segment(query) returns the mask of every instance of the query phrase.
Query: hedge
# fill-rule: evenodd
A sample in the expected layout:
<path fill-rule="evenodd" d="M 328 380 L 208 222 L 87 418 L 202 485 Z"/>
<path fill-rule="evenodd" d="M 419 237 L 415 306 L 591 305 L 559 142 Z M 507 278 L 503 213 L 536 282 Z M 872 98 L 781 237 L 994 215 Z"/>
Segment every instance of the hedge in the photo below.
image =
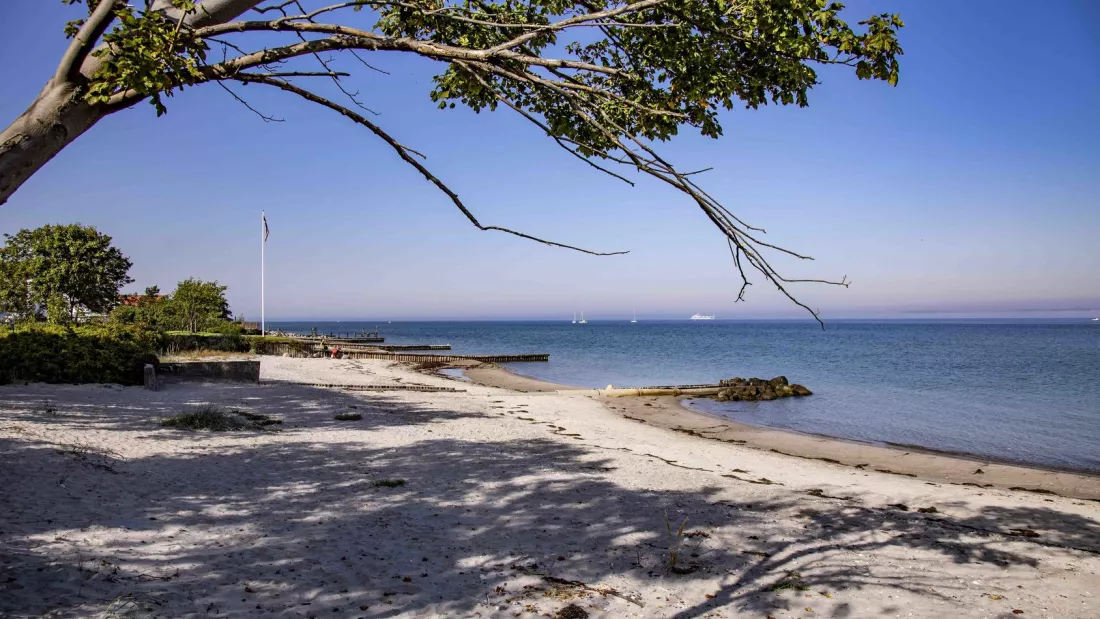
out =
<path fill-rule="evenodd" d="M 148 363 L 157 364 L 155 336 L 138 328 L 113 326 L 87 326 L 68 328 L 52 325 L 36 325 L 14 332 L 0 330 L 0 384 L 15 382 L 74 383 L 114 383 L 126 385 L 143 384 L 143 366 Z"/>
<path fill-rule="evenodd" d="M 185 351 L 206 350 L 229 352 L 237 352 L 270 355 L 280 355 L 288 352 L 292 355 L 299 356 L 306 354 L 307 344 L 297 339 L 243 335 L 227 335 L 211 333 L 197 333 L 169 332 L 159 336 L 158 350 L 169 355 Z"/>
<path fill-rule="evenodd" d="M 306 342 L 289 338 L 212 334 L 165 333 L 145 330 L 138 326 L 111 324 L 68 328 L 54 325 L 33 324 L 14 331 L 0 330 L 0 384 L 16 382 L 71 383 L 111 383 L 134 385 L 143 384 L 143 366 L 147 363 L 158 365 L 157 353 L 168 354 L 193 350 L 212 350 L 272 355 L 305 356 L 308 352 Z"/>

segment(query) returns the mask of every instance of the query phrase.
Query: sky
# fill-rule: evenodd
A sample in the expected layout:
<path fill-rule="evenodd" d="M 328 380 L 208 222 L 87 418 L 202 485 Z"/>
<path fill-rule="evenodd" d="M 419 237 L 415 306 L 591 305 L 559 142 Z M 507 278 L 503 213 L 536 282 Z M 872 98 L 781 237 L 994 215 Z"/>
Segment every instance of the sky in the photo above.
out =
<path fill-rule="evenodd" d="M 265 210 L 272 234 L 266 246 L 266 319 L 567 319 L 582 309 L 588 319 L 681 318 L 699 312 L 729 319 L 806 317 L 759 278 L 738 304 L 739 279 L 722 236 L 687 197 L 646 178 L 632 188 L 570 157 L 513 112 L 439 111 L 428 97 L 437 63 L 381 52 L 369 60 L 390 76 L 340 62 L 378 123 L 403 143 L 427 155 L 426 165 L 456 191 L 481 221 L 601 251 L 630 250 L 625 256 L 594 257 L 473 228 L 446 198 L 372 134 L 331 112 L 259 85 L 237 89 L 253 106 L 285 122 L 264 122 L 215 85 L 190 89 L 167 100 L 169 114 L 158 119 L 146 103 L 107 118 L 63 151 L 0 208 L 0 233 L 52 223 L 82 222 L 110 235 L 132 262 L 133 291 L 195 277 L 224 283 L 235 314 L 260 318 L 260 212 Z M 1084 0 L 866 0 L 847 2 L 850 22 L 878 12 L 899 12 L 905 22 L 900 85 L 858 81 L 850 71 L 824 69 L 807 108 L 736 109 L 720 117 L 726 134 L 716 141 L 687 130 L 659 150 L 682 169 L 715 168 L 697 180 L 743 220 L 766 229 L 768 241 L 814 256 L 815 261 L 775 260 L 788 276 L 851 279 L 849 289 L 803 283 L 792 290 L 827 318 L 971 316 L 1100 316 L 1100 40 L 1092 26 L 1100 19 L 1100 3 Z M 52 74 L 66 44 L 61 28 L 81 11 L 55 0 L 6 0 L 0 27 L 0 124 L 18 116 Z"/>

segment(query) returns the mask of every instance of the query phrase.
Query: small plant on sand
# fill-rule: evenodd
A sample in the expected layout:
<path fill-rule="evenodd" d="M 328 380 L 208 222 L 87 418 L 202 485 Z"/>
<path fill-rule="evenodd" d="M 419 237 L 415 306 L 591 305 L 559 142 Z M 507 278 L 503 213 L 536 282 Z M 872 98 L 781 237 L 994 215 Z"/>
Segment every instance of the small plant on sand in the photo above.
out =
<path fill-rule="evenodd" d="M 352 412 L 346 413 L 341 413 L 334 415 L 334 419 L 338 421 L 357 421 L 362 420 L 362 416 L 360 413 Z"/>
<path fill-rule="evenodd" d="M 394 479 L 390 480 L 388 479 L 386 480 L 381 480 L 375 481 L 373 485 L 376 487 L 381 487 L 392 488 L 401 487 L 406 485 L 406 480 L 402 479 Z"/>
<path fill-rule="evenodd" d="M 789 571 L 787 576 L 771 587 L 769 591 L 778 592 L 789 590 L 800 591 L 804 591 L 809 588 L 801 583 L 801 573 L 794 571 Z"/>
<path fill-rule="evenodd" d="M 160 425 L 166 427 L 196 431 L 233 431 L 264 430 L 268 426 L 281 423 L 281 421 L 266 416 L 233 409 L 227 410 L 222 410 L 212 405 L 205 405 L 193 411 L 179 414 L 161 420 Z"/>
<path fill-rule="evenodd" d="M 666 510 L 665 515 L 666 528 L 669 538 L 669 544 L 668 549 L 669 557 L 667 567 L 670 572 L 675 573 L 688 573 L 691 569 L 684 569 L 677 566 L 685 529 L 688 519 L 686 515 L 678 528 L 674 533 Z"/>

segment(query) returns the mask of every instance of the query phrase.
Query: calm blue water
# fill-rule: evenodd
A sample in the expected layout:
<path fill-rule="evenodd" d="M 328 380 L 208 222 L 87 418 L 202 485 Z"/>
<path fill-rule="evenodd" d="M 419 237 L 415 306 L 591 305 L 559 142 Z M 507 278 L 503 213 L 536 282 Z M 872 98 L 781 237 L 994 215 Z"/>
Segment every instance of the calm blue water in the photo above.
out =
<path fill-rule="evenodd" d="M 814 391 L 811 397 L 758 403 L 693 401 L 695 408 L 751 424 L 867 441 L 900 443 L 1044 465 L 1100 471 L 1100 324 L 1080 320 L 1043 323 L 977 322 L 831 322 L 825 332 L 810 322 L 693 322 L 687 321 L 603 322 L 575 325 L 568 322 L 268 323 L 273 328 L 304 331 L 313 325 L 327 332 L 379 327 L 387 343 L 448 343 L 459 353 L 551 353 L 549 364 L 512 364 L 513 371 L 558 383 L 590 387 L 707 383 L 734 376 L 767 378 L 782 374 Z"/>

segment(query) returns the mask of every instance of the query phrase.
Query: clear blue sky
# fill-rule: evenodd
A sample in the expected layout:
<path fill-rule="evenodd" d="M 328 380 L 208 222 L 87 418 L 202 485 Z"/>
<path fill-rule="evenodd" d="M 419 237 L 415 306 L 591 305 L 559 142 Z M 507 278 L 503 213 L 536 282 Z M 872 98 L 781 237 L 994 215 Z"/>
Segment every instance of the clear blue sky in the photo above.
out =
<path fill-rule="evenodd" d="M 0 233 L 56 222 L 83 222 L 110 234 L 134 262 L 135 291 L 153 283 L 166 290 L 188 275 L 227 283 L 232 308 L 250 319 L 259 316 L 259 213 L 266 208 L 271 229 L 267 260 L 268 319 L 563 318 L 582 308 L 589 318 L 620 318 L 636 307 L 640 318 L 714 313 L 723 318 L 800 317 L 800 313 L 760 283 L 749 290 L 748 303 L 734 304 L 738 282 L 722 237 L 686 198 L 649 180 L 633 188 L 588 169 L 509 112 L 438 111 L 427 96 L 435 64 L 417 59 L 380 54 L 371 60 L 393 75 L 359 71 L 352 83 L 393 136 L 428 155 L 428 165 L 457 191 L 485 223 L 504 225 L 573 244 L 608 250 L 630 249 L 629 256 L 590 257 L 472 228 L 445 198 L 376 138 L 333 113 L 256 86 L 241 90 L 254 105 L 287 121 L 265 124 L 213 85 L 190 90 L 168 100 L 169 114 L 158 120 L 146 104 L 105 120 L 62 153 L 0 209 Z M 804 285 L 798 294 L 827 317 L 924 316 L 933 311 L 971 315 L 1082 315 L 1100 311 L 1100 42 L 1100 3 L 1089 0 L 878 0 L 850 2 L 847 16 L 854 21 L 878 11 L 900 12 L 906 23 L 900 86 L 858 81 L 846 71 L 825 71 L 808 108 L 740 110 L 724 114 L 725 137 L 717 141 L 685 134 L 663 149 L 682 168 L 715 166 L 702 180 L 706 188 L 743 218 L 769 230 L 769 240 L 814 255 L 814 263 L 781 262 L 791 275 L 851 278 L 850 290 Z M 54 0 L 5 0 L 5 19 L 0 25 L 0 123 L 17 117 L 49 77 L 65 45 L 61 27 L 81 10 Z"/>

